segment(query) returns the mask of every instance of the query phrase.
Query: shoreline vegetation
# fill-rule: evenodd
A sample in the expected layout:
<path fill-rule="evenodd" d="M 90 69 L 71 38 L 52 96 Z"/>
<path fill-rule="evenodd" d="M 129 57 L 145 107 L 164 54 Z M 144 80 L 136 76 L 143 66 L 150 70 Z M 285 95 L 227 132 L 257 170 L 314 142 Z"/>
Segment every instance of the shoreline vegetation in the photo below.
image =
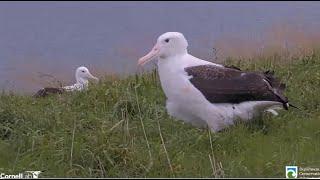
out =
<path fill-rule="evenodd" d="M 272 56 L 263 56 L 252 59 L 240 59 L 228 58 L 224 64 L 237 66 L 244 70 L 261 71 L 272 69 L 275 73 L 287 86 L 285 94 L 293 104 L 299 107 L 303 112 L 292 108 L 288 111 L 282 110 L 277 117 L 267 114 L 249 123 L 239 123 L 219 133 L 212 133 L 205 129 L 198 129 L 168 116 L 165 107 L 165 97 L 162 91 L 156 70 L 151 71 L 125 77 L 106 76 L 97 84 L 92 84 L 88 91 L 56 95 L 45 98 L 35 99 L 30 96 L 16 94 L 11 92 L 3 92 L 0 96 L 0 172 L 7 174 L 17 174 L 27 171 L 43 171 L 38 177 L 219 177 L 285 177 L 285 166 L 293 165 L 304 167 L 320 167 L 320 97 L 319 93 L 320 83 L 320 51 L 315 50 L 309 55 L 285 58 L 276 54 Z"/>

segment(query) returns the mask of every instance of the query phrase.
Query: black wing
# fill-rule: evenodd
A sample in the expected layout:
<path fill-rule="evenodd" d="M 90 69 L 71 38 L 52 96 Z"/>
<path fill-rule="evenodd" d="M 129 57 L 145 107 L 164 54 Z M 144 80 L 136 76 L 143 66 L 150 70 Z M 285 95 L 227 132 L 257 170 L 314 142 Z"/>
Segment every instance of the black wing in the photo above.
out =
<path fill-rule="evenodd" d="M 268 71 L 263 73 L 251 72 L 245 72 L 240 70 L 236 68 L 220 67 L 212 65 L 199 65 L 201 66 L 196 66 L 185 68 L 185 71 L 191 76 L 190 81 L 206 98 L 209 102 L 214 103 L 240 103 L 246 101 L 275 101 L 283 103 L 285 109 L 287 109 L 288 99 L 283 95 L 283 91 L 286 85 L 279 83 L 281 82 L 274 77 L 272 72 Z"/>
<path fill-rule="evenodd" d="M 45 97 L 51 94 L 62 94 L 64 91 L 65 90 L 61 88 L 47 87 L 45 88 L 43 88 L 38 91 L 38 92 L 33 96 L 37 98 L 40 97 Z"/>

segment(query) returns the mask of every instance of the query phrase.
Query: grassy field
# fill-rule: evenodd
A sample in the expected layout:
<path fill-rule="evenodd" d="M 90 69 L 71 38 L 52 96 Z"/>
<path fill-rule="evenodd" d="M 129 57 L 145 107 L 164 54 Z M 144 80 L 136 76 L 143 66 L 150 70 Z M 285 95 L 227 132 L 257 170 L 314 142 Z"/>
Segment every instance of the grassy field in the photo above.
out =
<path fill-rule="evenodd" d="M 298 58 L 284 59 L 279 56 L 261 57 L 254 60 L 227 60 L 225 64 L 232 64 L 248 70 L 261 70 L 274 69 L 277 76 L 287 83 L 286 94 L 294 105 L 300 107 L 303 111 L 292 109 L 288 111 L 281 111 L 279 116 L 273 118 L 269 113 L 249 124 L 240 123 L 218 133 L 210 133 L 207 129 L 201 130 L 176 120 L 168 116 L 165 109 L 165 97 L 163 93 L 156 72 L 151 72 L 124 78 L 106 77 L 98 85 L 92 85 L 88 91 L 58 96 L 53 96 L 43 99 L 34 99 L 29 96 L 18 95 L 11 93 L 2 93 L 0 103 L 0 171 L 10 175 L 30 170 L 42 170 L 40 177 L 285 177 L 285 165 L 295 165 L 303 167 L 320 167 L 320 53 L 316 52 L 312 55 Z"/>

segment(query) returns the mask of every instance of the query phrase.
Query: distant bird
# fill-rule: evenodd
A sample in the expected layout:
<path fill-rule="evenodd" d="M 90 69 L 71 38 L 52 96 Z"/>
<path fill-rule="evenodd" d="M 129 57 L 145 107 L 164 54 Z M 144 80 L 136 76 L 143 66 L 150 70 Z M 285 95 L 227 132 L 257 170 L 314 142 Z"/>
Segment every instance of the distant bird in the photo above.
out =
<path fill-rule="evenodd" d="M 275 115 L 279 115 L 276 110 L 283 108 L 287 110 L 289 106 L 288 99 L 282 94 L 286 86 L 274 77 L 274 73 L 270 71 L 262 72 L 253 72 L 243 71 L 233 65 L 229 67 L 214 63 L 202 60 L 191 55 L 187 52 L 188 43 L 183 34 L 178 32 L 167 32 L 158 37 L 157 42 L 150 52 L 146 55 L 138 60 L 138 64 L 143 65 L 154 58 L 158 58 L 158 70 L 162 88 L 167 98 L 166 105 L 167 110 L 170 115 L 198 127 L 208 127 L 214 132 L 219 131 L 229 126 L 234 124 L 235 120 L 239 119 L 246 121 L 258 116 L 263 112 L 267 111 Z"/>
<path fill-rule="evenodd" d="M 70 86 L 58 87 L 46 87 L 39 90 L 34 96 L 35 97 L 44 97 L 50 94 L 62 94 L 63 92 L 80 91 L 87 89 L 89 83 L 89 79 L 93 79 L 97 81 L 99 80 L 97 77 L 93 76 L 87 68 L 83 66 L 79 67 L 78 67 L 75 74 L 76 79 L 76 83 Z"/>

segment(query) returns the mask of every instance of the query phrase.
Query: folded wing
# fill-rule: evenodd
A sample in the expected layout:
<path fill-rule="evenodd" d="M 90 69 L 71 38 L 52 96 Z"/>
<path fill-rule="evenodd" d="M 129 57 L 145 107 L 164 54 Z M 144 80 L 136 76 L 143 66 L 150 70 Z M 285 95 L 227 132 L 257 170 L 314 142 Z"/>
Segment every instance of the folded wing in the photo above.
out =
<path fill-rule="evenodd" d="M 281 102 L 286 110 L 288 107 L 288 100 L 283 94 L 285 86 L 284 84 L 280 83 L 280 81 L 274 77 L 272 72 L 268 71 L 263 73 L 255 72 L 248 72 L 242 71 L 238 68 L 220 67 L 212 65 L 199 65 L 201 66 L 196 66 L 185 68 L 185 70 L 190 77 L 191 75 L 190 81 L 206 98 L 209 102 L 214 103 L 240 103 L 246 101 L 274 101 Z"/>
<path fill-rule="evenodd" d="M 38 98 L 39 97 L 45 97 L 51 94 L 62 94 L 64 91 L 64 89 L 60 88 L 50 87 L 47 87 L 43 88 L 38 91 L 36 91 L 38 92 L 34 94 L 34 97 Z"/>

